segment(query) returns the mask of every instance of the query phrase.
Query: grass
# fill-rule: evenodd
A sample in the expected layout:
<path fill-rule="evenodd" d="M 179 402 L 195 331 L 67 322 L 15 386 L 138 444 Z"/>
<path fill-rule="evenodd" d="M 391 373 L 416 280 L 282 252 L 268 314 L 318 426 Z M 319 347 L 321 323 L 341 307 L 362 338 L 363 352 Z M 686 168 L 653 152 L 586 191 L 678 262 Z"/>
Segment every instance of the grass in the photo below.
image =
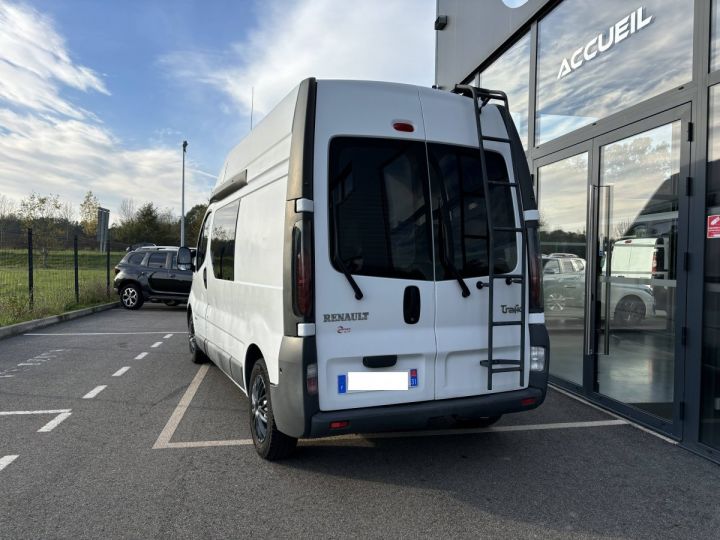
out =
<path fill-rule="evenodd" d="M 78 257 L 79 303 L 75 297 L 74 282 L 74 259 L 72 250 L 49 252 L 46 257 L 36 251 L 33 258 L 33 305 L 30 309 L 28 285 L 27 250 L 2 250 L 0 254 L 0 327 L 108 302 L 118 298 L 112 287 L 113 267 L 125 253 L 111 253 L 111 280 L 109 294 L 106 288 L 106 255 L 101 253 L 80 251 Z"/>

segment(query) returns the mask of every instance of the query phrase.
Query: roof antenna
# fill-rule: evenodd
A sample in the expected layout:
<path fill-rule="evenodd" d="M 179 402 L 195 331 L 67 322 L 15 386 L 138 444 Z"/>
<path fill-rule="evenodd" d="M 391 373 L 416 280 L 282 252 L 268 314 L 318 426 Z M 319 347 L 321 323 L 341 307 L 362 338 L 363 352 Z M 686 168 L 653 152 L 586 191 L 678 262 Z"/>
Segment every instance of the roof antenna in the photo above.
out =
<path fill-rule="evenodd" d="M 254 87 L 255 86 L 251 87 L 251 105 L 250 124 L 250 128 L 252 132 L 253 126 L 253 119 L 254 99 Z"/>

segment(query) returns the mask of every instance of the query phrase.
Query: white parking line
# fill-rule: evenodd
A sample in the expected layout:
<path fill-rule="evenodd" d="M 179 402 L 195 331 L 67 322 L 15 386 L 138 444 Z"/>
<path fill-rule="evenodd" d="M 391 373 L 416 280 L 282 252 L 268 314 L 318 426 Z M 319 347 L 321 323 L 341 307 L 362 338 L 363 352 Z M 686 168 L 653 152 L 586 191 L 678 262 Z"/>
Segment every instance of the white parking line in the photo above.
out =
<path fill-rule="evenodd" d="M 113 377 L 117 377 L 121 376 L 129 370 L 131 368 L 128 366 L 121 368 L 112 375 Z"/>
<path fill-rule="evenodd" d="M 152 348 L 156 348 L 160 346 L 164 342 L 162 342 L 158 341 L 160 342 L 156 342 L 150 347 Z"/>
<path fill-rule="evenodd" d="M 107 388 L 107 385 L 100 385 L 102 386 L 98 386 L 89 392 L 85 395 L 84 395 L 82 399 L 91 399 L 95 397 L 106 388 Z"/>
<path fill-rule="evenodd" d="M 171 333 L 166 335 L 165 335 L 163 339 L 168 339 L 172 337 L 174 335 Z"/>
<path fill-rule="evenodd" d="M 337 441 L 377 439 L 390 439 L 460 435 L 490 433 L 535 431 L 563 429 L 571 429 L 628 425 L 628 421 L 621 419 L 575 422 L 565 422 L 523 425 L 495 426 L 484 428 L 433 430 L 343 435 L 332 437 L 304 440 L 302 444 L 325 444 Z M 209 369 L 209 365 L 203 365 L 199 369 L 152 448 L 156 449 L 213 447 L 226 446 L 249 446 L 254 444 L 251 439 L 171 442 L 172 437 L 188 408 Z"/>
<path fill-rule="evenodd" d="M 149 353 L 145 352 L 143 352 L 139 354 L 135 357 L 135 360 L 140 360 L 144 358 Z"/>
<path fill-rule="evenodd" d="M 31 411 L 33 410 L 13 411 L 0 411 L 0 416 L 28 415 L 32 415 L 49 414 L 55 414 L 66 413 L 71 412 L 71 409 L 60 409 L 56 410 L 39 410 Z"/>
<path fill-rule="evenodd" d="M 13 375 L 6 375 L 2 374 L 4 375 L 0 375 L 0 378 L 12 378 L 15 376 Z"/>
<path fill-rule="evenodd" d="M 19 455 L 5 455 L 7 456 L 0 457 L 0 470 L 2 470 L 14 461 L 15 459 L 19 457 Z"/>
<path fill-rule="evenodd" d="M 33 362 L 24 362 L 22 363 L 18 363 L 17 366 L 32 366 L 41 365 L 41 363 Z"/>
<path fill-rule="evenodd" d="M 73 414 L 70 412 L 65 412 L 60 414 L 52 420 L 36 431 L 42 433 L 50 432 L 51 431 L 66 419 Z"/>
<path fill-rule="evenodd" d="M 22 335 L 29 336 L 96 336 L 119 335 L 140 335 L 163 334 L 167 334 L 167 331 L 149 331 L 145 332 L 106 332 L 102 333 L 98 332 L 74 333 L 27 333 Z M 186 334 L 188 331 L 176 331 L 172 333 Z"/>

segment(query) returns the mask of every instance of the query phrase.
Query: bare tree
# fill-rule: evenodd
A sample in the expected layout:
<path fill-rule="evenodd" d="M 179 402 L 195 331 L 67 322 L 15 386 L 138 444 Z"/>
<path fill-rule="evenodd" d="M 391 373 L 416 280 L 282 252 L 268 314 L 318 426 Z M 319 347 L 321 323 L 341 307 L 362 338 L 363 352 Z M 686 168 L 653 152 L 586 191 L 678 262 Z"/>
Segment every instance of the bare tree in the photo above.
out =
<path fill-rule="evenodd" d="M 3 220 L 15 215 L 16 209 L 16 205 L 14 200 L 5 195 L 0 194 L 0 220 Z"/>
<path fill-rule="evenodd" d="M 135 218 L 136 213 L 135 204 L 133 199 L 122 199 L 119 209 L 120 223 L 124 224 L 132 222 Z"/>
<path fill-rule="evenodd" d="M 84 199 L 80 206 L 81 225 L 86 235 L 90 236 L 95 235 L 97 230 L 98 218 L 98 213 L 99 203 L 97 197 L 89 190 L 85 195 Z"/>
<path fill-rule="evenodd" d="M 43 267 L 47 267 L 48 257 L 50 249 L 58 243 L 57 235 L 62 233 L 58 230 L 58 224 L 60 212 L 62 206 L 59 199 L 59 195 L 42 196 L 34 192 L 20 202 L 19 215 L 26 227 L 33 229 L 33 239 L 43 256 Z"/>

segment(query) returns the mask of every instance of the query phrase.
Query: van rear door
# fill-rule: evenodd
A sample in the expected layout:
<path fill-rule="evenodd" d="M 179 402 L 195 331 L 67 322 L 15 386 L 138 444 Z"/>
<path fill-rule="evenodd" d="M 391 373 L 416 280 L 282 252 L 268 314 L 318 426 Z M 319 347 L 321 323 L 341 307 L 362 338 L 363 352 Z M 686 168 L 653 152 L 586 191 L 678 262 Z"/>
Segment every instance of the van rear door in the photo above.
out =
<path fill-rule="evenodd" d="M 438 350 L 435 375 L 435 399 L 444 399 L 516 390 L 527 386 L 529 372 L 528 351 L 525 351 L 523 385 L 519 372 L 495 373 L 489 386 L 487 369 L 489 325 L 488 249 L 487 210 L 481 172 L 477 135 L 472 100 L 427 89 L 420 91 L 426 133 L 435 225 L 439 238 L 435 245 L 437 298 L 435 331 Z M 495 274 L 520 274 L 522 237 L 517 232 L 498 232 L 497 228 L 519 228 L 518 203 L 511 188 L 492 183 L 490 193 L 493 222 L 495 229 Z M 515 182 L 510 144 L 501 140 L 509 138 L 497 107 L 491 104 L 485 107 L 481 116 L 484 135 L 499 139 L 485 142 L 487 178 L 492 182 Z M 495 279 L 493 318 L 495 322 L 520 321 L 522 306 L 528 304 L 521 301 L 522 285 L 515 280 Z M 493 332 L 493 359 L 520 360 L 520 332 L 526 332 L 525 343 L 529 343 L 528 329 L 514 326 L 495 326 Z M 465 298 L 457 276 L 462 278 L 470 294 Z"/>
<path fill-rule="evenodd" d="M 318 363 L 319 402 L 321 410 L 349 409 L 434 399 L 435 331 L 435 294 L 429 185 L 423 127 L 417 92 L 402 86 L 319 81 L 315 138 L 315 239 L 316 327 Z M 414 127 L 413 131 L 393 130 L 393 119 L 401 119 Z M 357 300 L 351 281 L 355 282 L 363 297 Z"/>

